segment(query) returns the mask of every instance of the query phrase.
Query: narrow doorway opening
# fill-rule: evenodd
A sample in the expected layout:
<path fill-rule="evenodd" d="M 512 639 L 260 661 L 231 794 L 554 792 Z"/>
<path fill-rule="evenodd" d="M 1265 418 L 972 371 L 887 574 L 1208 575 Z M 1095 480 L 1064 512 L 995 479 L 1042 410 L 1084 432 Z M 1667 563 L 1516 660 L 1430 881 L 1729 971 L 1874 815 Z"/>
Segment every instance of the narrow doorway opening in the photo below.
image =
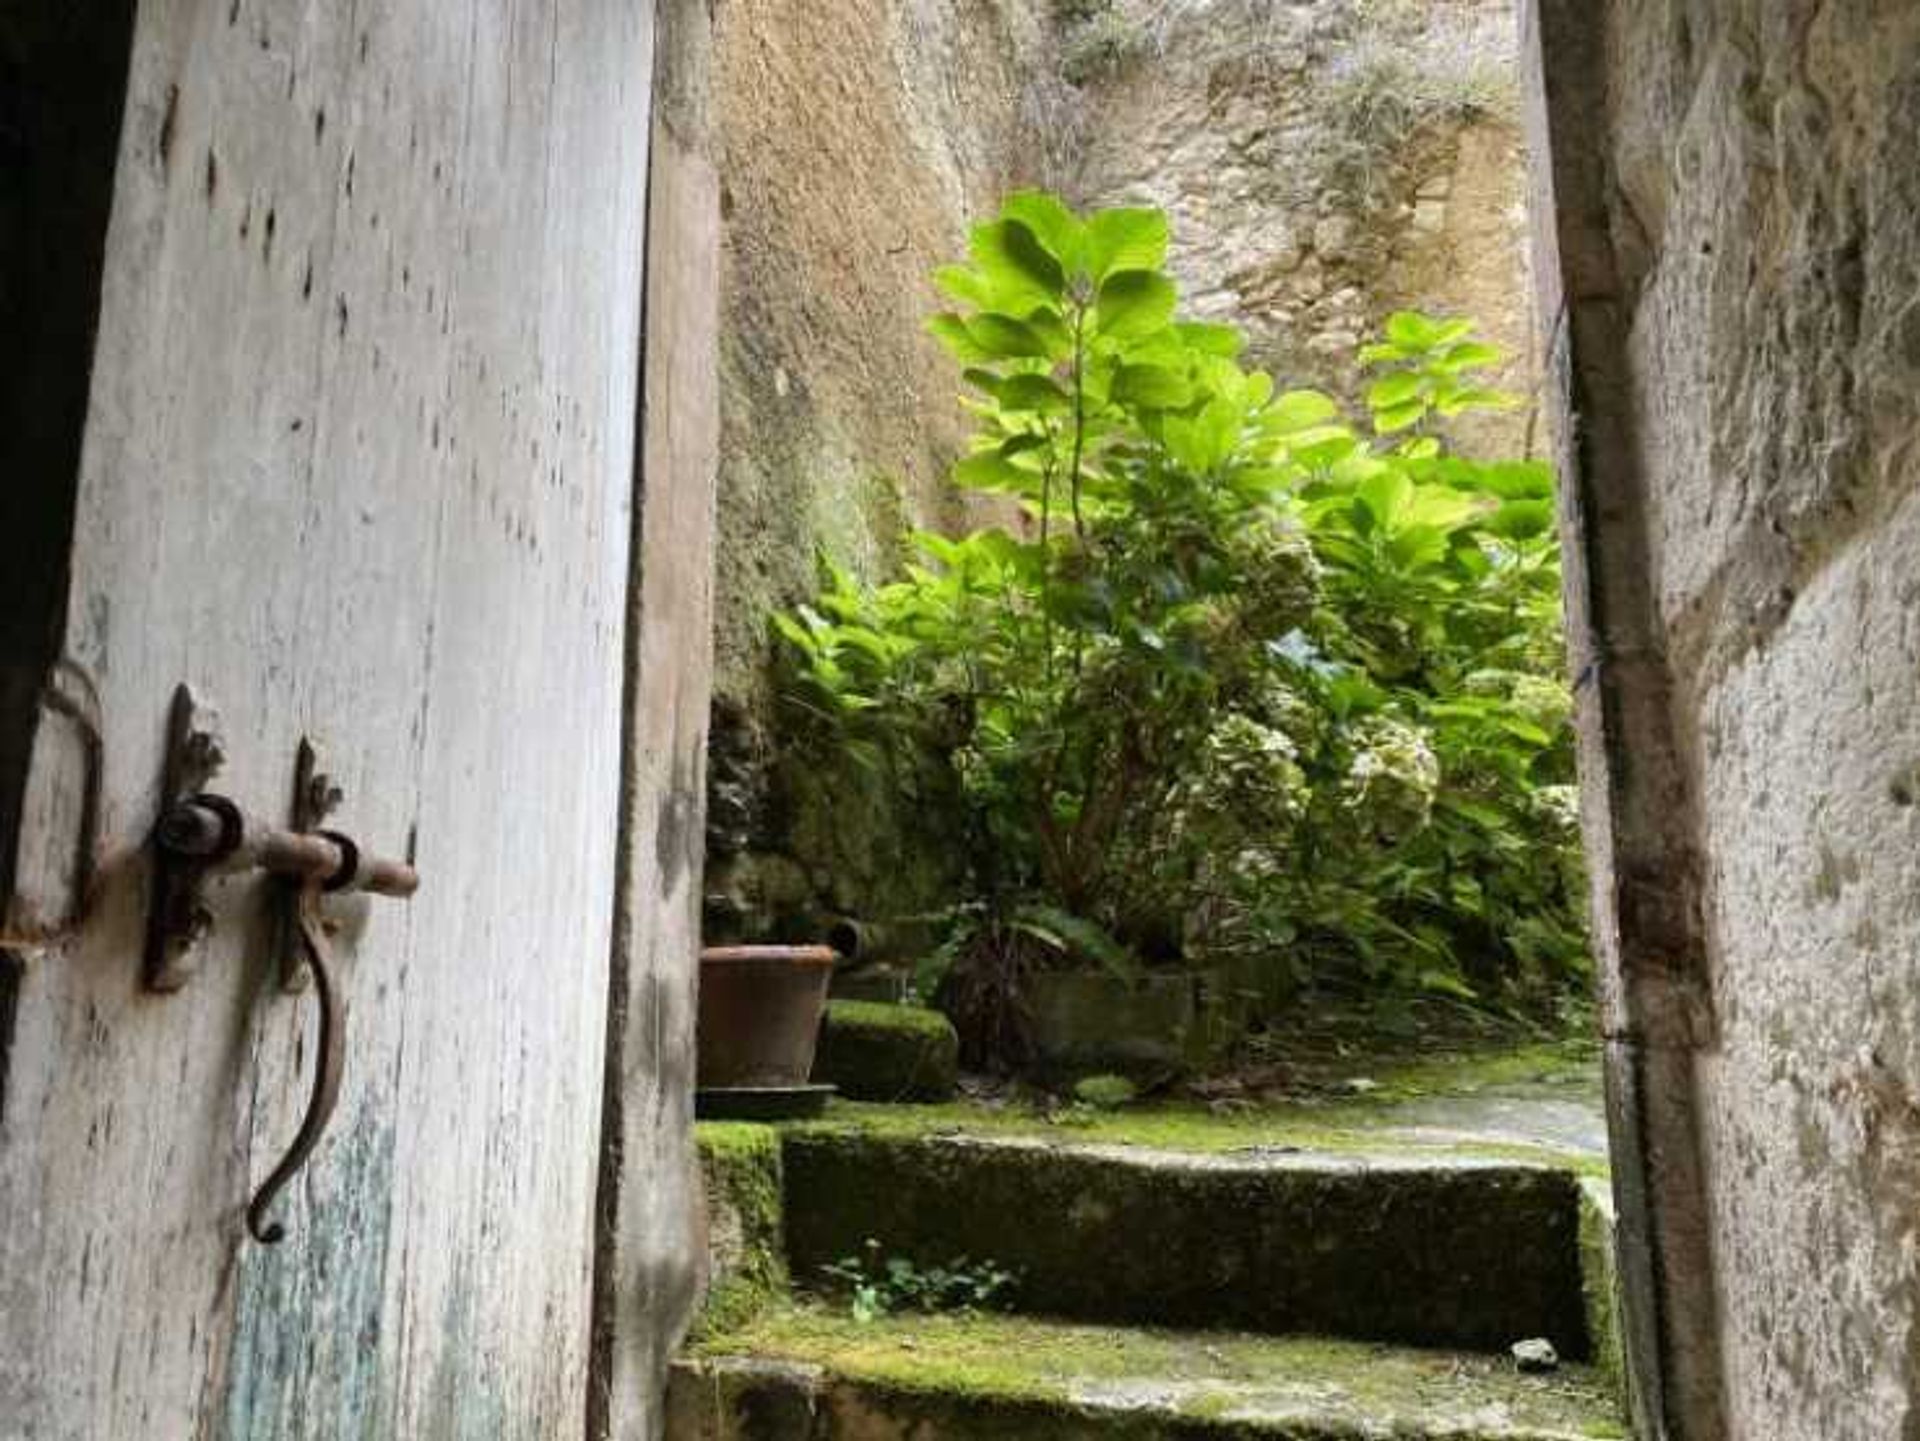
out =
<path fill-rule="evenodd" d="M 1623 1435 L 1627 1404 L 1556 518 L 1554 440 L 1531 262 L 1518 29 L 1507 3 L 1059 0 L 1023 5 L 850 7 L 835 25 L 767 0 L 723 13 L 715 42 L 724 236 L 719 577 L 702 984 L 701 1101 L 715 1272 L 674 1402 L 687 1434 L 754 1436 L 750 1398 L 805 1361 L 804 1388 L 848 1393 L 908 1424 L 1036 1404 L 1432 1428 L 1493 1409 L 1540 1429 Z"/>

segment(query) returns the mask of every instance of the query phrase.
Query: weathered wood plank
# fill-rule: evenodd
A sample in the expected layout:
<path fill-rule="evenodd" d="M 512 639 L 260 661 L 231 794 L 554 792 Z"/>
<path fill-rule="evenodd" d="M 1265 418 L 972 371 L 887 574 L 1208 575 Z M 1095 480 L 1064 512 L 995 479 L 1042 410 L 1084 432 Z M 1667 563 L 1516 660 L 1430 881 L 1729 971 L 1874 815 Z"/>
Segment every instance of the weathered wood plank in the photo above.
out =
<path fill-rule="evenodd" d="M 661 1436 L 667 1364 L 691 1306 L 701 1245 L 693 1230 L 704 1218 L 691 1139 L 695 992 L 704 843 L 706 735 L 711 686 L 714 507 L 718 459 L 719 189 L 708 107 L 710 23 L 706 0 L 662 0 L 659 27 L 649 207 L 642 460 L 637 540 L 639 578 L 629 622 L 629 751 L 623 788 L 620 887 L 615 930 L 595 1296 L 595 1392 L 589 1412 L 589 1438 Z"/>
<path fill-rule="evenodd" d="M 105 743 L 104 831 L 112 846 L 135 842 L 151 822 L 167 694 L 185 678 L 220 702 L 230 743 L 222 787 L 262 811 L 284 805 L 296 742 L 311 733 L 349 796 L 338 823 L 384 850 L 415 850 L 426 884 L 411 905 L 363 907 L 340 938 L 350 1043 L 342 1110 L 286 1212 L 291 1238 L 275 1251 L 242 1240 L 241 1210 L 296 1128 L 309 1079 L 312 1006 L 275 988 L 256 883 L 227 883 L 202 974 L 171 998 L 140 991 L 141 875 L 120 867 L 77 943 L 35 958 L 22 976 L 0 1136 L 0 1433 L 27 1437 L 571 1435 L 585 1408 L 592 1219 L 613 889 L 651 45 L 649 8 L 610 0 L 318 7 L 281 0 L 156 0 L 138 18 L 83 462 L 65 652 L 99 688 Z"/>

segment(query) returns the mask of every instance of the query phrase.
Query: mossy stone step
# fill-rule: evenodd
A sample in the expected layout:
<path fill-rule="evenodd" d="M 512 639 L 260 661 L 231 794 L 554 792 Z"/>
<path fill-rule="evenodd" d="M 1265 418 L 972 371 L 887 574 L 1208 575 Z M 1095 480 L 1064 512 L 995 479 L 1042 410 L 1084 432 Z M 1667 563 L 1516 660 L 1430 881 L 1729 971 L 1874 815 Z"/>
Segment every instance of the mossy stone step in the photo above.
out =
<path fill-rule="evenodd" d="M 1140 1331 L 999 1316 L 894 1317 L 867 1325 L 819 1310 L 784 1308 L 735 1333 L 711 1338 L 677 1362 L 669 1396 L 668 1441 L 1092 1441 L 1228 1441 L 1279 1436 L 1292 1441 L 1354 1441 L 1391 1436 L 1406 1441 L 1590 1441 L 1629 1434 L 1599 1377 L 1574 1365 L 1547 1376 L 1522 1376 L 1506 1358 L 1304 1338 L 1261 1337 L 1214 1332 Z"/>
<path fill-rule="evenodd" d="M 836 1085 L 841 1095 L 858 1100 L 890 1102 L 943 1100 L 956 1094 L 958 1074 L 958 1037 L 949 1019 L 938 1011 L 916 1006 L 857 1000 L 833 1000 L 827 1005 L 813 1071 L 814 1079 Z"/>
<path fill-rule="evenodd" d="M 1506 1161 L 1327 1154 L 1211 1156 L 959 1136 L 914 1136 L 818 1123 L 787 1128 L 781 1143 L 787 1255 L 795 1280 L 804 1286 L 873 1239 L 885 1253 L 932 1266 L 959 1256 L 993 1263 L 1020 1276 L 1013 1303 L 1022 1310 L 1092 1321 L 1320 1334 L 1501 1352 L 1520 1338 L 1545 1337 L 1566 1357 L 1585 1358 L 1591 1349 L 1582 1288 L 1579 1179 L 1565 1169 Z"/>

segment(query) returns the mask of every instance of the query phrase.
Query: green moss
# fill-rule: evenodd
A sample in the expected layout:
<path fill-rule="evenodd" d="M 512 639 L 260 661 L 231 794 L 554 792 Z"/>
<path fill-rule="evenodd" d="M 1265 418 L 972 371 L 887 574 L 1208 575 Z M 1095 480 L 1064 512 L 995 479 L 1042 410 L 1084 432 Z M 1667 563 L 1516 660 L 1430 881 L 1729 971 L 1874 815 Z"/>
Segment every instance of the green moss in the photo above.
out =
<path fill-rule="evenodd" d="M 1455 1096 L 1540 1086 L 1562 1086 L 1584 1090 L 1598 1090 L 1598 1050 L 1594 1042 L 1582 1036 L 1518 1044 L 1509 1042 L 1395 1061 L 1379 1070 L 1377 1087 L 1364 1098 L 1376 1105 L 1442 1095 Z"/>
<path fill-rule="evenodd" d="M 1611 1194 L 1603 1182 L 1588 1180 L 1582 1184 L 1580 1219 L 1580 1242 L 1584 1298 L 1595 1363 L 1621 1396 L 1626 1396 L 1628 1383 L 1622 1329 L 1622 1299 L 1619 1288 L 1615 1228 Z"/>
<path fill-rule="evenodd" d="M 771 1310 L 737 1333 L 707 1338 L 698 1353 L 710 1357 L 745 1354 L 826 1367 L 832 1376 L 873 1388 L 889 1412 L 920 1418 L 927 1407 L 971 1406 L 1040 1423 L 1037 1430 L 989 1432 L 975 1424 L 957 1435 L 1052 1436 L 1048 1411 L 1079 1415 L 1084 1434 L 1086 1407 L 1107 1396 L 1138 1418 L 1138 1426 L 1114 1434 L 1284 1435 L 1307 1438 L 1440 1433 L 1464 1438 L 1485 1434 L 1606 1437 L 1627 1435 L 1598 1375 L 1578 1365 L 1546 1378 L 1520 1377 L 1503 1357 L 1394 1348 L 1310 1337 L 1272 1337 L 1220 1332 L 1186 1333 L 1066 1324 L 1023 1317 L 975 1315 L 906 1318 L 865 1325 L 814 1308 Z M 1181 1419 L 1223 1421 L 1226 1430 L 1180 1431 Z M 1491 1413 L 1512 1418 L 1499 1427 L 1482 1420 Z"/>
<path fill-rule="evenodd" d="M 1123 1076 L 1108 1074 L 1097 1074 L 1083 1077 L 1073 1084 L 1072 1093 L 1076 1101 L 1097 1110 L 1108 1111 L 1118 1110 L 1134 1103 L 1138 1098 L 1138 1092 L 1133 1082 Z"/>
<path fill-rule="evenodd" d="M 1048 1111 L 1021 1104 L 987 1105 L 964 1101 L 919 1105 L 875 1105 L 835 1101 L 821 1120 L 799 1123 L 797 1128 L 890 1136 L 959 1136 L 1023 1138 L 1081 1147 L 1110 1146 L 1198 1155 L 1316 1153 L 1334 1156 L 1376 1157 L 1386 1155 L 1412 1160 L 1501 1161 L 1554 1167 L 1584 1176 L 1605 1176 L 1604 1159 L 1547 1146 L 1396 1131 L 1392 1107 L 1365 1098 L 1347 1102 L 1217 1111 L 1198 1103 L 1164 1102 L 1111 1111 Z"/>
<path fill-rule="evenodd" d="M 702 1122 L 695 1127 L 709 1222 L 709 1286 L 696 1326 L 696 1335 L 737 1327 L 787 1291 L 788 1277 L 784 1248 L 784 1219 L 781 1141 L 777 1131 L 769 1126 L 732 1122 Z"/>
<path fill-rule="evenodd" d="M 829 1004 L 815 1063 L 814 1078 L 837 1085 L 844 1096 L 882 1102 L 951 1097 L 957 1083 L 958 1039 L 951 1024 L 943 1014 L 926 1008 L 858 1001 L 834 1001 Z"/>
<path fill-rule="evenodd" d="M 789 720 L 774 772 L 773 816 L 782 851 L 800 861 L 813 879 L 819 910 L 867 916 L 905 916 L 938 911 L 951 904 L 961 888 L 964 865 L 964 804 L 951 756 L 931 746 L 904 746 L 887 767 L 866 766 L 836 743 L 808 735 Z"/>
<path fill-rule="evenodd" d="M 1599 1082 L 1595 1049 L 1585 1040 L 1514 1045 L 1510 1042 L 1419 1058 L 1351 1058 L 1334 1067 L 1322 1057 L 1293 1068 L 1315 1076 L 1324 1088 L 1362 1073 L 1372 1085 L 1361 1093 L 1227 1106 L 1182 1099 L 1153 1101 L 1108 1112 L 1081 1106 L 1064 1111 L 1033 1101 L 1010 1100 L 987 1104 L 965 1101 L 909 1106 L 880 1106 L 835 1102 L 815 1125 L 882 1135 L 1024 1137 L 1064 1144 L 1114 1146 L 1198 1154 L 1307 1152 L 1346 1155 L 1514 1162 L 1554 1166 L 1589 1178 L 1607 1175 L 1604 1157 L 1548 1144 L 1475 1137 L 1454 1126 L 1442 1131 L 1410 1107 L 1439 1100 L 1475 1097 L 1597 1101 Z"/>

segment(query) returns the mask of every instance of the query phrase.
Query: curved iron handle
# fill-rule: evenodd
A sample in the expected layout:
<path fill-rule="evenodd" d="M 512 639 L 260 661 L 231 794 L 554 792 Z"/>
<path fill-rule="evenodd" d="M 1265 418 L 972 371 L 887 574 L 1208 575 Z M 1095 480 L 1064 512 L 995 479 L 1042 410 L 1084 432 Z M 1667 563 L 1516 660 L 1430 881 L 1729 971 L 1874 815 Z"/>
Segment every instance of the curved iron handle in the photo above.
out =
<path fill-rule="evenodd" d="M 321 884 L 313 881 L 299 888 L 295 925 L 313 980 L 320 1011 L 317 1070 L 306 1114 L 288 1152 L 255 1193 L 247 1211 L 247 1229 L 255 1240 L 266 1245 L 278 1244 L 287 1235 L 284 1224 L 266 1221 L 266 1214 L 279 1193 L 295 1177 L 318 1144 L 336 1106 L 343 1077 L 345 1054 L 345 1011 L 331 971 L 331 956 L 318 906 Z"/>

